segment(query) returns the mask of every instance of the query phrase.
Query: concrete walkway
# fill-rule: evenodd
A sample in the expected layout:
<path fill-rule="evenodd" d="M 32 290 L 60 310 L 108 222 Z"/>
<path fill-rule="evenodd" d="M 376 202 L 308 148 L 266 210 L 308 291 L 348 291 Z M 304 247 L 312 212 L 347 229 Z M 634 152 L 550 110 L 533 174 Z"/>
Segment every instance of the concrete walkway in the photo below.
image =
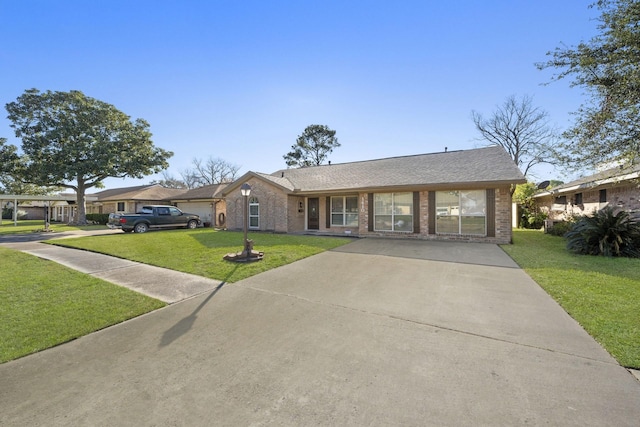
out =
<path fill-rule="evenodd" d="M 51 260 L 76 270 L 128 288 L 168 303 L 174 303 L 214 289 L 222 282 L 199 276 L 188 274 L 96 253 L 44 244 L 37 240 L 38 235 L 26 234 L 17 236 L 0 236 L 0 246 L 6 247 L 26 252 L 41 258 Z M 100 231 L 77 231 L 41 236 L 49 240 L 53 238 L 63 238 L 123 233 L 119 230 L 104 230 Z"/>
<path fill-rule="evenodd" d="M 587 333 L 495 245 L 362 239 L 350 244 L 232 284 L 220 284 L 200 295 L 52 349 L 0 365 L 0 425 L 324 425 L 491 425 L 636 426 L 640 417 L 640 382 L 614 361 Z"/>

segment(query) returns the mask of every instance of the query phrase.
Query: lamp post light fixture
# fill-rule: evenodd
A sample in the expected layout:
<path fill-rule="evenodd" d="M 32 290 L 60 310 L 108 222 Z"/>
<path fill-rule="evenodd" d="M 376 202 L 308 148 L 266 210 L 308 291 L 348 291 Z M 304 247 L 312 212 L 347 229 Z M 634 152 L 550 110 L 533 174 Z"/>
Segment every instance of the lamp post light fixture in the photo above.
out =
<path fill-rule="evenodd" d="M 243 201 L 244 210 L 243 225 L 243 248 L 242 252 L 225 254 L 224 259 L 226 260 L 238 262 L 247 262 L 261 260 L 265 253 L 253 250 L 253 241 L 248 240 L 249 215 L 248 200 L 252 190 L 250 185 L 246 182 L 241 185 L 240 190 Z"/>
<path fill-rule="evenodd" d="M 251 192 L 251 186 L 245 182 L 240 188 L 241 194 L 244 200 L 244 237 L 243 241 L 244 245 L 244 249 L 243 253 L 247 259 L 250 256 L 252 249 L 247 238 L 249 221 L 248 203 L 248 199 Z"/>

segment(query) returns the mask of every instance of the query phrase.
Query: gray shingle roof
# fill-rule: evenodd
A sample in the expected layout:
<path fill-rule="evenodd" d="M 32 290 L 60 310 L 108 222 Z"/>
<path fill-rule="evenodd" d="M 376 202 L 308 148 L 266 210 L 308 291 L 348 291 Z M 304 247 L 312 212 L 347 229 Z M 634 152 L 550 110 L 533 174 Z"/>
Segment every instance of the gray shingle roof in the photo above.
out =
<path fill-rule="evenodd" d="M 543 197 L 552 194 L 575 191 L 597 187 L 598 185 L 612 184 L 619 181 L 623 181 L 633 179 L 640 177 L 640 164 L 636 164 L 628 167 L 617 167 L 609 169 L 590 175 L 578 179 L 552 188 L 548 190 L 537 193 L 534 197 Z"/>
<path fill-rule="evenodd" d="M 177 196 L 172 198 L 172 200 L 185 200 L 208 199 L 220 198 L 222 197 L 219 193 L 229 184 L 227 183 L 223 184 L 219 184 L 207 185 L 197 188 L 191 189 Z"/>
<path fill-rule="evenodd" d="M 463 185 L 482 183 L 522 183 L 526 181 L 524 176 L 503 148 L 498 146 L 492 146 L 483 148 L 399 157 L 348 163 L 316 166 L 297 169 L 284 169 L 271 174 L 271 180 L 281 180 L 286 179 L 294 190 L 305 192 L 347 190 L 392 187 Z"/>
<path fill-rule="evenodd" d="M 255 174 L 282 187 L 292 192 L 295 188 L 288 176 L 285 178 L 283 173 L 275 173 L 271 175 L 257 172 L 259 173 Z"/>
<path fill-rule="evenodd" d="M 110 201 L 133 200 L 168 200 L 185 192 L 187 190 L 181 189 L 172 189 L 163 187 L 158 184 L 153 184 L 147 185 L 104 190 L 91 195 L 97 197 L 99 201 Z"/>
<path fill-rule="evenodd" d="M 578 185 L 595 183 L 595 182 L 612 178 L 623 177 L 627 175 L 632 174 L 635 172 L 640 172 L 640 164 L 629 167 L 617 167 L 605 170 L 592 175 L 586 176 L 570 182 L 568 183 L 562 184 L 554 188 L 553 190 L 559 190 L 571 187 Z"/>

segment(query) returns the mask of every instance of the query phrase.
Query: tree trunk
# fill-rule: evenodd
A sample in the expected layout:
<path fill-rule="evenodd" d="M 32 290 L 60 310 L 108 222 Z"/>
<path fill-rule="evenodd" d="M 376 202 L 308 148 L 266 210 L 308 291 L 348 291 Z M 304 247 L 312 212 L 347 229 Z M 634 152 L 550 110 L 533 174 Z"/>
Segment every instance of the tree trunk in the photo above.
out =
<path fill-rule="evenodd" d="M 86 189 L 84 180 L 80 177 L 78 177 L 77 195 L 76 204 L 77 205 L 76 214 L 74 219 L 75 224 L 80 225 L 87 225 L 86 214 L 86 200 L 85 193 Z"/>

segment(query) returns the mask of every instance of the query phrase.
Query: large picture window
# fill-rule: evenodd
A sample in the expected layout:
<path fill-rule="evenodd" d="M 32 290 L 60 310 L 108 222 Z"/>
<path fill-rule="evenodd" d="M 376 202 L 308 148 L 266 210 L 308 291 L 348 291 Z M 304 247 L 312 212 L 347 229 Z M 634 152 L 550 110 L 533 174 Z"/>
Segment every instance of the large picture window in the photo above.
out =
<path fill-rule="evenodd" d="M 259 203 L 257 198 L 253 197 L 249 201 L 249 210 L 248 214 L 249 224 L 249 228 L 255 229 L 259 229 Z"/>
<path fill-rule="evenodd" d="M 358 227 L 358 219 L 357 196 L 345 196 L 335 197 L 331 197 L 331 226 L 349 226 Z"/>
<path fill-rule="evenodd" d="M 436 192 L 436 229 L 437 233 L 452 234 L 479 235 L 486 235 L 486 194 L 485 190 L 472 190 L 468 191 L 440 191 Z"/>
<path fill-rule="evenodd" d="M 374 195 L 374 231 L 388 231 L 409 232 L 413 231 L 413 193 L 383 193 Z"/>

